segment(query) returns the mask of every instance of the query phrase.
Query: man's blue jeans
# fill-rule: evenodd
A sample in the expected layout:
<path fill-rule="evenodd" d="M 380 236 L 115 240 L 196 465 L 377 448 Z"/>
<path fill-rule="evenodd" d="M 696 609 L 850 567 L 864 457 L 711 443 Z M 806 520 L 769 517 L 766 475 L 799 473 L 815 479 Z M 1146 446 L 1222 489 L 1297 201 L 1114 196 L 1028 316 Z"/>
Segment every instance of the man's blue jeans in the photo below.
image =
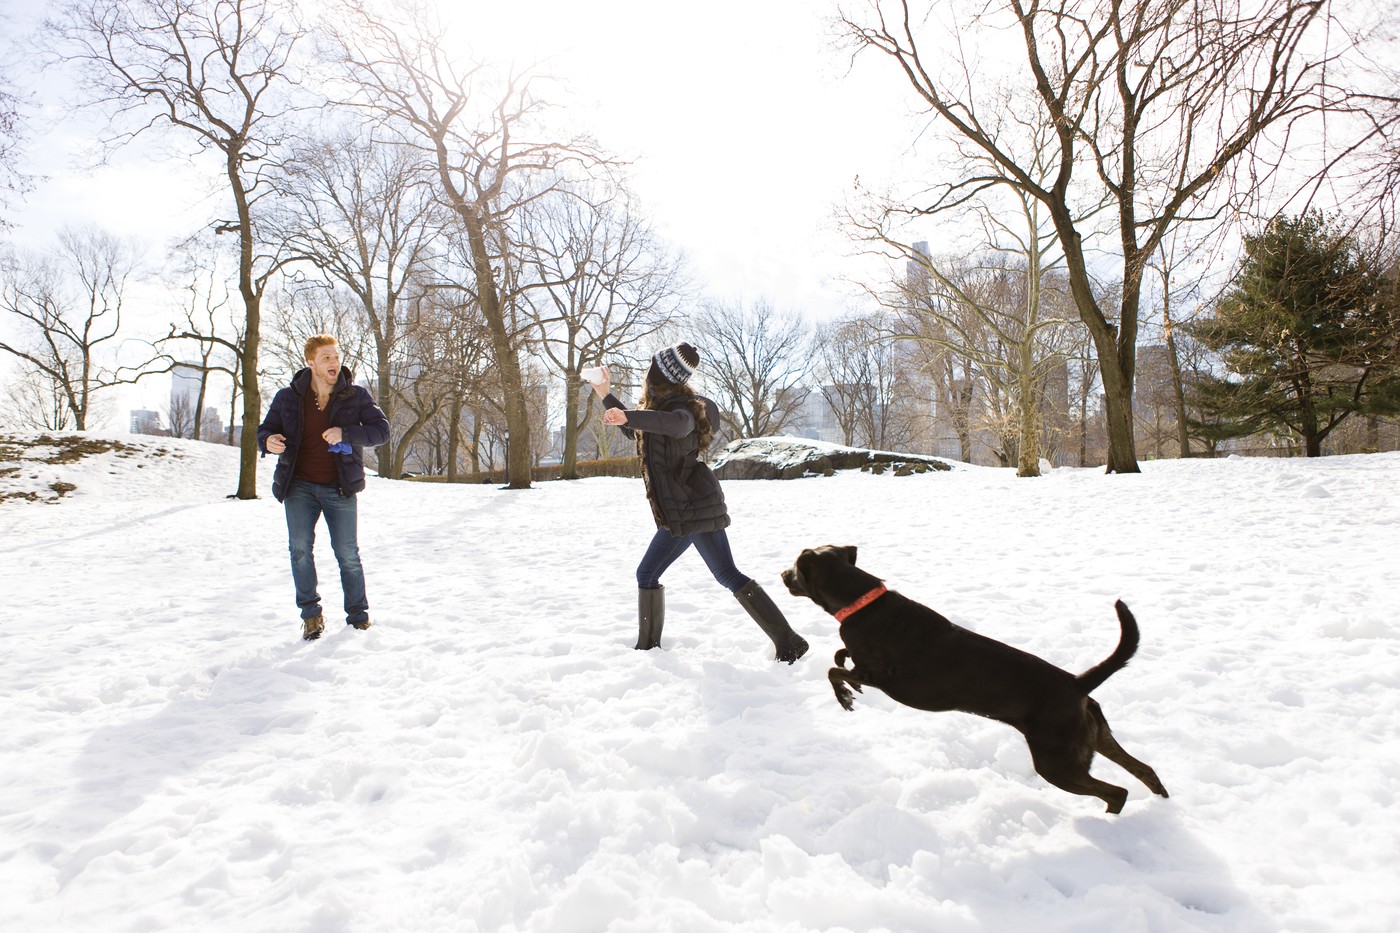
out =
<path fill-rule="evenodd" d="M 320 516 L 324 515 L 334 553 L 339 565 L 347 623 L 363 622 L 369 618 L 364 576 L 357 545 L 357 514 L 355 498 L 342 496 L 335 485 L 311 483 L 295 477 L 291 482 L 284 504 L 289 536 L 289 548 L 297 603 L 303 619 L 321 615 L 321 609 L 313 551 L 316 524 Z"/>
<path fill-rule="evenodd" d="M 742 588 L 750 579 L 735 567 L 726 532 L 721 530 L 678 537 L 659 527 L 636 572 L 639 589 L 654 589 L 660 586 L 660 578 L 666 569 L 693 544 L 717 581 L 732 592 Z"/>

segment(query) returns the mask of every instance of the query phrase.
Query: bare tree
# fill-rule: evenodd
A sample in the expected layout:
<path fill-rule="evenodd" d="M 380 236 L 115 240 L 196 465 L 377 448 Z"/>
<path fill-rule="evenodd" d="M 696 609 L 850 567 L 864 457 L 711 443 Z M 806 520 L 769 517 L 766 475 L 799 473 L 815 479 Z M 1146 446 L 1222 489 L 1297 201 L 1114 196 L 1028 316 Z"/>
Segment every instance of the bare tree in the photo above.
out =
<path fill-rule="evenodd" d="M 847 445 L 859 444 L 880 449 L 904 449 L 914 441 L 917 422 L 915 380 L 921 363 L 907 349 L 907 343 L 888 337 L 891 330 L 885 311 L 871 314 L 851 315 L 822 327 L 816 342 L 818 366 L 814 374 L 820 381 L 819 392 L 832 413 Z"/>
<path fill-rule="evenodd" d="M 20 158 L 25 140 L 23 115 L 20 98 L 12 91 L 6 74 L 0 70 L 0 209 L 8 207 L 13 199 L 24 194 L 33 187 L 33 179 L 20 168 Z M 0 231 L 11 225 L 0 211 Z"/>
<path fill-rule="evenodd" d="M 1100 449 L 1099 412 L 1096 402 L 1099 395 L 1098 363 L 1088 331 L 1084 330 L 1079 333 L 1070 345 L 1067 362 L 1069 384 L 1067 393 L 1069 408 L 1066 414 L 1070 424 L 1070 442 L 1075 452 L 1074 461 L 1078 467 L 1085 467 L 1096 460 L 1090 456 Z"/>
<path fill-rule="evenodd" d="M 152 343 L 152 358 L 132 369 L 142 378 L 183 369 L 198 373 L 199 385 L 192 415 L 191 438 L 206 439 L 204 419 L 210 375 L 225 374 L 231 383 L 230 419 L 226 442 L 232 445 L 239 390 L 239 363 L 242 353 L 241 336 L 230 316 L 231 296 L 219 266 L 219 253 L 193 240 L 183 245 L 187 281 L 183 320 L 172 323 L 168 334 Z"/>
<path fill-rule="evenodd" d="M 197 407 L 194 398 L 187 394 L 173 394 L 167 407 L 167 422 L 171 436 L 178 438 L 198 438 L 195 428 Z"/>
<path fill-rule="evenodd" d="M 58 256 L 52 260 L 37 253 L 10 254 L 0 266 L 0 311 L 18 322 L 29 343 L 0 341 L 0 350 L 26 362 L 62 395 L 78 430 L 87 430 L 94 393 L 136 379 L 121 373 L 104 354 L 105 346 L 119 335 L 125 290 L 138 262 L 130 245 L 111 234 L 91 228 L 82 230 L 69 229 L 60 233 Z"/>
<path fill-rule="evenodd" d="M 449 327 L 432 326 L 422 321 L 415 321 L 405 342 L 407 358 L 405 366 L 412 376 L 395 384 L 395 399 L 400 437 L 387 475 L 397 478 L 403 475 L 407 458 L 419 436 L 451 402 L 455 373 L 445 370 L 443 363 L 451 348 L 448 342 Z M 429 305 L 425 299 L 417 302 L 421 314 Z"/>
<path fill-rule="evenodd" d="M 376 383 L 376 398 L 392 423 L 401 386 L 393 380 L 403 372 L 401 347 L 412 302 L 431 276 L 434 241 L 441 232 L 444 219 L 424 181 L 420 152 L 395 142 L 375 139 L 372 134 L 346 132 L 297 150 L 288 171 L 288 239 L 324 273 L 355 296 L 373 344 L 366 361 Z M 380 475 L 399 476 L 394 469 L 397 440 L 375 448 Z"/>
<path fill-rule="evenodd" d="M 1171 407 L 1171 425 L 1174 431 L 1178 455 L 1183 458 L 1190 457 L 1190 421 L 1187 410 L 1186 377 L 1183 372 L 1183 359 L 1198 354 L 1200 349 L 1188 335 L 1189 325 L 1200 307 L 1202 282 L 1199 275 L 1185 276 L 1182 269 L 1190 259 L 1191 249 L 1182 244 L 1179 236 L 1170 236 L 1162 241 L 1158 255 L 1147 267 L 1156 274 L 1158 284 L 1156 294 L 1161 310 L 1160 331 L 1162 338 L 1164 372 L 1157 379 L 1158 385 L 1148 388 L 1155 423 L 1161 420 L 1158 415 L 1162 401 Z M 1186 359 L 1187 369 L 1194 369 L 1190 359 Z M 1183 304 L 1188 305 L 1192 310 L 1182 309 Z"/>
<path fill-rule="evenodd" d="M 519 254 L 511 227 L 521 209 L 559 189 L 567 166 L 597 163 L 591 145 L 581 140 L 557 141 L 538 125 L 544 102 L 535 96 L 528 79 L 513 75 L 501 77 L 481 62 L 462 64 L 449 55 L 455 44 L 442 27 L 421 10 L 399 23 L 387 22 L 358 1 L 344 6 L 336 28 L 341 62 L 351 79 L 363 91 L 363 103 L 409 143 L 423 149 L 434 168 L 438 197 L 456 220 L 470 255 L 474 298 L 487 325 L 498 371 L 510 443 L 507 462 L 508 484 L 512 489 L 530 486 L 531 422 L 521 358 L 525 333 L 516 324 L 518 293 L 507 277 L 518 274 Z"/>
<path fill-rule="evenodd" d="M 1008 0 L 974 10 L 967 28 L 956 0 L 937 4 L 936 30 L 949 40 L 926 52 L 920 45 L 925 20 L 911 9 L 911 0 L 871 0 L 869 22 L 843 15 L 842 22 L 855 46 L 888 56 L 941 125 L 978 157 L 965 160 L 953 180 L 937 187 L 921 210 L 933 214 L 956 209 L 990 187 L 1009 186 L 1044 205 L 1060 241 L 1074 303 L 1094 342 L 1103 383 L 1109 441 L 1108 472 L 1137 472 L 1132 416 L 1134 368 L 1144 270 L 1165 236 L 1226 183 L 1237 166 L 1255 174 L 1233 191 L 1242 197 L 1257 189 L 1259 178 L 1278 165 L 1250 158 L 1273 129 L 1286 136 L 1298 120 L 1326 106 L 1325 59 L 1304 53 L 1325 22 L 1321 0 L 1288 0 L 1249 7 L 1241 0 L 1050 0 Z M 1095 293 L 1086 241 L 1096 230 L 1074 211 L 1076 202 L 1099 203 L 1103 197 L 1112 203 L 1110 228 L 1122 269 L 1118 308 L 1106 308 Z M 978 40 L 1001 41 L 1004 35 L 1018 35 L 1024 55 L 1000 82 L 983 72 Z M 1047 185 L 1029 167 L 1024 128 L 1049 130 L 1056 146 Z"/>
<path fill-rule="evenodd" d="M 915 386 L 927 384 L 925 403 L 929 406 L 927 430 L 929 434 L 930 452 L 943 455 L 944 432 L 951 431 L 957 444 L 956 458 L 971 463 L 974 451 L 973 416 L 976 405 L 980 404 L 979 382 L 973 362 L 965 356 L 954 351 L 946 329 L 933 318 L 913 318 L 905 324 L 913 324 L 913 340 L 903 341 L 920 376 Z"/>
<path fill-rule="evenodd" d="M 738 437 L 747 438 L 778 434 L 793 421 L 807 394 L 805 384 L 814 367 L 810 326 L 797 314 L 778 312 L 765 298 L 750 305 L 710 300 L 703 302 L 693 321 L 708 383 L 725 421 Z"/>
<path fill-rule="evenodd" d="M 483 412 L 491 408 L 499 395 L 495 378 L 488 366 L 488 339 L 478 309 L 471 302 L 459 302 L 449 307 L 442 362 L 443 375 L 448 385 L 448 402 L 447 475 L 450 482 L 456 480 L 462 438 L 463 414 L 469 412 L 471 419 L 469 454 L 474 470 L 479 462 Z"/>
<path fill-rule="evenodd" d="M 546 287 L 525 292 L 540 337 L 538 347 L 564 378 L 562 477 L 576 478 L 577 442 L 594 410 L 595 395 L 579 377 L 582 367 L 610 361 L 658 331 L 676 312 L 682 288 L 678 257 L 665 248 L 623 192 L 613 197 L 563 195 L 540 201 L 529 214 L 525 269 Z"/>
<path fill-rule="evenodd" d="M 499 412 L 499 389 L 493 372 L 489 371 L 484 320 L 467 290 L 438 287 L 415 298 L 405 336 L 404 376 L 394 379 L 402 409 L 399 421 L 402 433 L 392 466 L 395 476 L 402 475 L 415 440 L 424 433 L 440 432 L 444 455 L 428 458 L 425 465 L 434 471 L 444 467 L 450 481 L 456 479 L 464 411 L 471 414 L 473 433 L 469 454 L 473 462 L 477 461 L 481 410 L 495 407 Z"/>
<path fill-rule="evenodd" d="M 27 367 L 6 388 L 7 403 L 4 414 L 18 427 L 45 430 L 70 430 L 73 426 L 73 415 L 61 386 L 38 369 Z"/>
<path fill-rule="evenodd" d="M 820 328 L 815 343 L 818 348 L 819 366 L 815 374 L 820 381 L 818 390 L 842 435 L 842 443 L 851 447 L 858 443 L 858 434 L 863 423 L 863 412 L 874 407 L 870 358 L 867 352 L 867 342 L 873 337 L 879 339 L 878 333 L 871 335 L 866 321 L 855 315 L 845 319 L 832 322 Z"/>
<path fill-rule="evenodd" d="M 903 251 L 912 273 L 899 280 L 889 304 L 896 313 L 894 336 L 933 342 L 972 364 L 986 390 L 983 397 L 994 430 L 1002 439 L 999 457 L 1005 463 L 1016 460 L 1019 477 L 1039 476 L 1040 413 L 1044 382 L 1050 370 L 1061 362 L 1068 328 L 1066 288 L 1052 274 L 1059 261 L 1057 238 L 1040 223 L 1040 203 L 1015 191 L 1016 223 L 1003 219 L 1003 213 L 984 203 L 975 204 L 991 254 L 986 260 L 932 259 L 919 244 L 905 247 L 875 225 L 868 227 L 866 235 Z"/>
<path fill-rule="evenodd" d="M 267 297 L 265 309 L 266 347 L 263 355 L 264 383 L 270 376 L 280 387 L 305 366 L 304 347 L 307 338 L 316 334 L 330 334 L 337 337 L 343 360 L 353 375 L 374 371 L 374 345 L 361 304 L 355 295 L 342 286 L 317 278 L 307 279 L 298 277 L 285 279 Z"/>
<path fill-rule="evenodd" d="M 288 104 L 281 90 L 292 82 L 291 54 L 303 31 L 296 25 L 293 5 L 275 0 L 76 0 L 64 8 L 62 18 L 52 25 L 65 44 L 67 57 L 83 66 L 91 99 L 134 127 L 108 141 L 115 145 L 158 127 L 219 156 L 234 214 L 211 225 L 214 234 L 234 233 L 238 243 L 238 289 L 244 312 L 239 366 L 244 404 L 238 499 L 256 499 L 257 439 L 252 427 L 261 421 L 261 394 L 258 383 L 262 301 L 270 279 L 291 258 L 269 251 L 260 230 L 260 201 L 274 192 L 270 176 L 275 172 Z"/>

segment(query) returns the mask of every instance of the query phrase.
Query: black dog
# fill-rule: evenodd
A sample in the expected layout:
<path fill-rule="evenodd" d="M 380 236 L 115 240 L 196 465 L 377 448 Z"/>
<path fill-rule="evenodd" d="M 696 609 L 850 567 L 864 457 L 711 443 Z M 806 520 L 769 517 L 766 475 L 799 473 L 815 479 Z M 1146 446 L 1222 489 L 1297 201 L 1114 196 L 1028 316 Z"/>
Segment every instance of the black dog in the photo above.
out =
<path fill-rule="evenodd" d="M 844 648 L 838 651 L 828 677 L 843 708 L 853 710 L 852 688 L 877 687 L 902 704 L 929 711 L 959 710 L 1000 721 L 1017 728 L 1026 738 L 1036 771 L 1051 784 L 1073 793 L 1096 796 L 1106 801 L 1108 813 L 1120 813 L 1129 793 L 1125 789 L 1093 778 L 1088 771 L 1095 751 L 1123 767 L 1159 796 L 1169 795 L 1152 768 L 1128 754 L 1116 742 L 1097 702 L 1087 695 L 1128 663 L 1138 647 L 1139 635 L 1135 619 L 1121 600 L 1115 604 L 1121 627 L 1120 645 L 1102 662 L 1077 677 L 1037 657 L 955 625 L 936 612 L 884 587 L 879 579 L 856 567 L 856 547 L 827 546 L 803 551 L 782 577 L 791 594 L 807 597 L 838 619 Z"/>

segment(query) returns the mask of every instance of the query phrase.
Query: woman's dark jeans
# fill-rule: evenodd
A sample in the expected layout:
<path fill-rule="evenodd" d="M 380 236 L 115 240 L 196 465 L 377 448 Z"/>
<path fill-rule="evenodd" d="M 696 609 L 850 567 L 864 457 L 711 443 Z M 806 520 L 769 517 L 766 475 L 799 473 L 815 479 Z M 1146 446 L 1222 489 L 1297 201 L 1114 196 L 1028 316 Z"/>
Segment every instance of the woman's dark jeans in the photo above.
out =
<path fill-rule="evenodd" d="M 719 583 L 732 592 L 742 588 L 750 579 L 735 567 L 726 533 L 723 529 L 678 537 L 659 527 L 636 572 L 639 589 L 654 589 L 659 587 L 662 574 L 683 553 L 693 545 Z"/>
<path fill-rule="evenodd" d="M 317 575 L 313 553 L 315 527 L 319 517 L 324 515 L 329 532 L 332 548 L 339 565 L 347 623 L 363 622 L 369 618 L 364 576 L 357 545 L 357 511 L 355 498 L 342 496 L 334 484 L 318 484 L 295 478 L 291 482 L 284 504 L 288 529 L 292 572 L 296 593 L 296 601 L 304 620 L 322 613 L 317 586 Z"/>

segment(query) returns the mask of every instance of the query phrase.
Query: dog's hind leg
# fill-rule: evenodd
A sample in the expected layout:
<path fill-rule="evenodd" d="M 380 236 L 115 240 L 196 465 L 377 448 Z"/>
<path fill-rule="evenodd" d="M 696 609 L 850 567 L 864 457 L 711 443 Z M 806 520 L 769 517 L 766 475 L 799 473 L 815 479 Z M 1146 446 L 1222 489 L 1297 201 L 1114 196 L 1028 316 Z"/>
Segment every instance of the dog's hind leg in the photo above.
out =
<path fill-rule="evenodd" d="M 1154 793 L 1163 797 L 1170 796 L 1153 769 L 1145 763 L 1135 758 L 1124 750 L 1116 740 L 1098 704 L 1090 698 L 1088 704 L 1089 714 L 1095 725 L 1094 747 L 1097 752 L 1126 770 L 1144 784 Z"/>
<path fill-rule="evenodd" d="M 1032 743 L 1030 749 L 1035 770 L 1048 782 L 1055 786 L 1072 793 L 1098 797 L 1107 803 L 1107 812 L 1117 814 L 1121 811 L 1128 797 L 1127 790 L 1092 777 L 1089 772 L 1089 764 L 1092 759 L 1092 752 L 1084 753 L 1059 746 L 1049 747 Z"/>

